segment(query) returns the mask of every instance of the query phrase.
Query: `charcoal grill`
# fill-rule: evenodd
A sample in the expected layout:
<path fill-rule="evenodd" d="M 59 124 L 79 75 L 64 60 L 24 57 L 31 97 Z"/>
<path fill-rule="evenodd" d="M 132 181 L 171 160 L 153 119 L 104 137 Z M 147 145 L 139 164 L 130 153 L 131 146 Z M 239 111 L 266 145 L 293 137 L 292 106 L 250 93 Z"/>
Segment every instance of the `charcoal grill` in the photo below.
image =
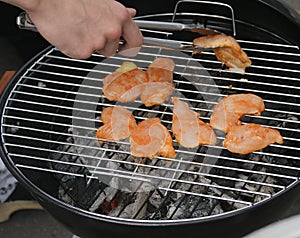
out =
<path fill-rule="evenodd" d="M 212 52 L 206 51 L 199 55 L 193 55 L 191 51 L 176 51 L 144 45 L 136 58 L 129 58 L 119 55 L 109 58 L 96 54 L 85 60 L 70 59 L 51 46 L 39 53 L 21 69 L 7 87 L 1 98 L 1 156 L 10 170 L 23 185 L 28 188 L 46 209 L 73 232 L 82 237 L 92 237 L 121 235 L 127 237 L 166 237 L 199 233 L 216 237 L 225 233 L 231 237 L 238 237 L 278 219 L 288 215 L 287 202 L 292 206 L 299 201 L 299 183 L 300 159 L 299 155 L 300 125 L 300 62 L 299 39 L 285 30 L 293 24 L 291 23 L 280 32 L 263 27 L 263 23 L 243 20 L 239 13 L 246 11 L 235 1 L 172 1 L 173 5 L 163 6 L 161 12 L 142 9 L 140 19 L 160 21 L 197 22 L 230 35 L 234 35 L 253 63 L 244 75 L 229 71 L 217 60 Z M 95 137 L 96 130 L 102 124 L 99 118 L 103 109 L 109 106 L 121 105 L 133 112 L 137 121 L 157 116 L 170 131 L 172 116 L 172 104 L 170 100 L 161 106 L 145 107 L 139 100 L 124 104 L 108 101 L 102 94 L 102 79 L 119 67 L 125 61 L 132 61 L 141 68 L 147 68 L 156 57 L 169 57 L 175 61 L 174 81 L 176 88 L 174 95 L 189 103 L 190 107 L 200 113 L 201 120 L 208 122 L 214 105 L 224 96 L 239 93 L 253 93 L 263 98 L 266 108 L 261 116 L 244 116 L 243 123 L 255 123 L 278 129 L 284 138 L 284 145 L 272 145 L 262 150 L 246 155 L 232 154 L 222 147 L 223 134 L 217 131 L 218 142 L 216 146 L 203 146 L 192 150 L 181 147 L 173 140 L 177 155 L 175 159 L 160 157 L 154 160 L 133 158 L 130 154 L 128 140 L 118 142 L 104 141 L 100 143 Z M 150 30 L 142 31 L 144 35 L 191 44 L 193 38 L 199 36 L 194 33 L 175 33 Z M 270 7 L 268 1 L 255 1 L 264 9 L 275 9 L 276 3 Z M 289 16 L 283 15 L 286 22 Z"/>

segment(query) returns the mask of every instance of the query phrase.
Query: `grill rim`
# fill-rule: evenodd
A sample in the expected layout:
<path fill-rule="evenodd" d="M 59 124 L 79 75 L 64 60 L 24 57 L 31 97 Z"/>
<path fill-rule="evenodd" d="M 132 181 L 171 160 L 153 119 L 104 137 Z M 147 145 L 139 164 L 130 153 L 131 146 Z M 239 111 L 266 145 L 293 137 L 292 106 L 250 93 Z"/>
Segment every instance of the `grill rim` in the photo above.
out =
<path fill-rule="evenodd" d="M 246 214 L 254 208 L 258 209 L 271 201 L 280 197 L 292 190 L 299 185 L 299 180 L 292 183 L 286 188 L 276 193 L 271 197 L 255 203 L 242 209 L 234 210 L 220 214 L 194 218 L 189 218 L 176 220 L 146 220 L 115 217 L 88 211 L 71 205 L 59 199 L 52 196 L 37 186 L 25 176 L 21 170 L 16 166 L 12 159 L 8 156 L 4 146 L 1 142 L 0 151 L 0 156 L 6 158 L 4 162 L 10 171 L 18 180 L 25 187 L 36 196 L 43 201 L 47 201 L 47 203 L 53 203 L 54 205 L 58 205 L 62 208 L 66 209 L 70 212 L 103 221 L 126 225 L 150 226 L 156 225 L 161 226 L 171 226 L 187 224 L 193 224 L 201 222 L 219 221 L 225 219 L 231 218 L 241 214 Z M 20 76 L 26 72 L 34 62 L 45 55 L 45 53 L 53 49 L 53 46 L 48 46 L 42 51 L 30 60 L 16 73 L 3 92 L 0 99 L 1 115 L 4 113 L 5 106 L 12 89 L 16 86 L 20 79 Z M 1 126 L 0 130 L 2 142 L 3 141 L 2 128 Z M 3 120 L 2 116 L 1 120 Z"/>

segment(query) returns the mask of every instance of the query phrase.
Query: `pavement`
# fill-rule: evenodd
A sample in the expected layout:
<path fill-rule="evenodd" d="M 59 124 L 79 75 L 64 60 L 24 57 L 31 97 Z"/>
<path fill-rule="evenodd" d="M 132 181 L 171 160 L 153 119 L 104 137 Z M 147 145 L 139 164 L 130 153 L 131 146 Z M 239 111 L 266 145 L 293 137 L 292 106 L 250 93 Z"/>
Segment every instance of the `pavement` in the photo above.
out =
<path fill-rule="evenodd" d="M 70 232 L 53 218 L 49 214 L 43 210 L 22 210 L 16 212 L 12 214 L 9 220 L 0 224 L 0 237 L 3 238 L 72 238 L 72 233 Z"/>
<path fill-rule="evenodd" d="M 3 238 L 41 238 L 74 238 L 73 234 L 69 231 L 62 225 L 48 214 L 47 212 L 40 208 L 33 209 L 29 209 L 21 210 L 15 212 L 11 214 L 8 220 L 3 222 L 0 221 L 0 237 Z M 22 199 L 32 199 L 30 195 L 26 191 L 21 188 L 18 188 L 17 194 L 14 194 L 14 199 L 18 199 L 19 196 Z M 294 8 L 297 9 L 299 13 L 300 7 L 300 0 L 281 0 L 289 4 Z"/>

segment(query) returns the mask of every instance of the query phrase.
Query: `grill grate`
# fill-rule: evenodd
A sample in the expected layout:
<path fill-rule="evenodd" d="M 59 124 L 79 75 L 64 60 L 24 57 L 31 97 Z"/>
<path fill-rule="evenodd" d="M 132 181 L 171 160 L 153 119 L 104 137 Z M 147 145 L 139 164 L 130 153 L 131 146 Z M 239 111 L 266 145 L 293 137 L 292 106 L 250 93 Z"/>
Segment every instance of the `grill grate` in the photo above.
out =
<path fill-rule="evenodd" d="M 54 48 L 47 49 L 18 76 L 18 80 L 8 96 L 2 116 L 2 141 L 7 153 L 8 158 L 12 160 L 16 167 L 29 177 L 38 174 L 50 173 L 59 184 L 56 196 L 63 201 L 83 209 L 106 215 L 130 219 L 172 220 L 213 216 L 246 208 L 264 200 L 270 199 L 276 194 L 283 192 L 298 181 L 300 168 L 299 146 L 300 136 L 299 124 L 300 112 L 300 52 L 298 47 L 275 41 L 264 42 L 249 38 L 238 40 L 242 47 L 248 53 L 253 63 L 244 76 L 227 71 L 210 51 L 194 57 L 190 51 L 180 52 L 144 46 L 136 58 L 127 58 L 119 55 L 106 59 L 99 55 L 93 55 L 89 60 L 79 60 L 67 58 Z M 284 145 L 272 145 L 264 149 L 245 156 L 230 153 L 222 148 L 221 144 L 225 134 L 217 133 L 218 144 L 214 146 L 202 146 L 194 150 L 182 148 L 174 141 L 177 157 L 173 159 L 159 157 L 151 161 L 146 159 L 139 160 L 130 156 L 128 140 L 113 143 L 108 141 L 101 146 L 95 138 L 96 129 L 101 125 L 99 118 L 103 108 L 117 104 L 102 97 L 102 79 L 116 69 L 125 61 L 132 61 L 142 68 L 146 68 L 157 57 L 171 57 L 176 63 L 174 78 L 176 89 L 175 95 L 189 103 L 192 109 L 199 112 L 203 121 L 208 122 L 214 105 L 224 96 L 236 93 L 253 93 L 263 98 L 267 108 L 261 116 L 244 116 L 243 123 L 253 122 L 278 129 L 284 137 Z M 132 111 L 138 121 L 152 117 L 159 117 L 164 125 L 170 130 L 172 117 L 172 105 L 169 101 L 164 105 L 147 108 L 138 101 L 121 105 Z M 166 34 L 168 38 L 178 37 Z M 185 39 L 176 38 L 181 42 Z"/>

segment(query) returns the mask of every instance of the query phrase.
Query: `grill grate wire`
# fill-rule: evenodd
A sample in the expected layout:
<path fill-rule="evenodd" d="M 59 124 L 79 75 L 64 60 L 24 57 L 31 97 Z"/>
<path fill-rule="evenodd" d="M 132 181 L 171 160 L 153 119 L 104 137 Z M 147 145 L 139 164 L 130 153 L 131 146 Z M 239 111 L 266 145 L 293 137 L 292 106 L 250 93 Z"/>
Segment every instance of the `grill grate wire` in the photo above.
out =
<path fill-rule="evenodd" d="M 209 216 L 246 208 L 266 199 L 270 199 L 276 194 L 299 181 L 300 159 L 299 155 L 300 125 L 300 54 L 299 47 L 286 44 L 248 40 L 238 40 L 242 47 L 248 54 L 254 64 L 242 75 L 227 71 L 211 52 L 204 52 L 199 56 L 194 56 L 188 51 L 180 53 L 144 46 L 137 57 L 133 59 L 117 55 L 107 60 L 96 54 L 86 60 L 69 59 L 54 48 L 50 48 L 22 74 L 8 97 L 2 117 L 2 140 L 8 155 L 20 170 L 54 174 L 63 188 L 63 196 L 74 206 L 112 216 L 123 217 L 132 201 L 128 198 L 139 200 L 139 205 L 128 217 L 134 219 L 175 219 L 186 218 Z M 180 147 L 173 141 L 178 155 L 175 159 L 160 157 L 152 161 L 133 159 L 130 155 L 128 141 L 112 142 L 106 141 L 105 146 L 100 147 L 94 136 L 97 128 L 101 125 L 99 117 L 103 108 L 116 105 L 102 97 L 102 79 L 116 69 L 125 61 L 134 61 L 140 68 L 145 68 L 157 57 L 171 57 L 176 63 L 174 78 L 177 96 L 189 103 L 192 109 L 200 113 L 201 119 L 208 123 L 213 106 L 224 96 L 234 93 L 254 93 L 262 97 L 267 107 L 262 116 L 245 116 L 242 120 L 246 123 L 252 122 L 279 129 L 284 138 L 284 145 L 272 145 L 265 149 L 246 156 L 232 154 L 222 148 L 221 142 L 224 138 L 224 134 L 217 134 L 219 143 L 215 146 L 202 146 L 194 152 Z M 154 116 L 159 117 L 164 125 L 170 130 L 172 117 L 172 104 L 168 102 L 161 106 L 145 108 L 138 99 L 135 103 L 122 106 L 132 111 L 138 121 Z M 112 187 L 111 194 L 107 194 L 108 185 L 116 178 L 136 182 L 132 192 L 116 191 Z M 149 191 L 145 191 L 145 185 L 153 184 L 153 180 L 158 183 Z M 116 201 L 122 201 L 123 205 L 120 209 L 113 210 Z M 107 167 L 108 164 L 118 164 L 119 167 Z M 86 134 L 75 133 L 82 129 Z M 156 198 L 160 202 L 154 206 Z M 187 207 L 186 211 L 182 212 L 182 207 Z M 210 204 L 206 210 L 202 207 Z M 151 211 L 146 214 L 145 209 Z"/>

